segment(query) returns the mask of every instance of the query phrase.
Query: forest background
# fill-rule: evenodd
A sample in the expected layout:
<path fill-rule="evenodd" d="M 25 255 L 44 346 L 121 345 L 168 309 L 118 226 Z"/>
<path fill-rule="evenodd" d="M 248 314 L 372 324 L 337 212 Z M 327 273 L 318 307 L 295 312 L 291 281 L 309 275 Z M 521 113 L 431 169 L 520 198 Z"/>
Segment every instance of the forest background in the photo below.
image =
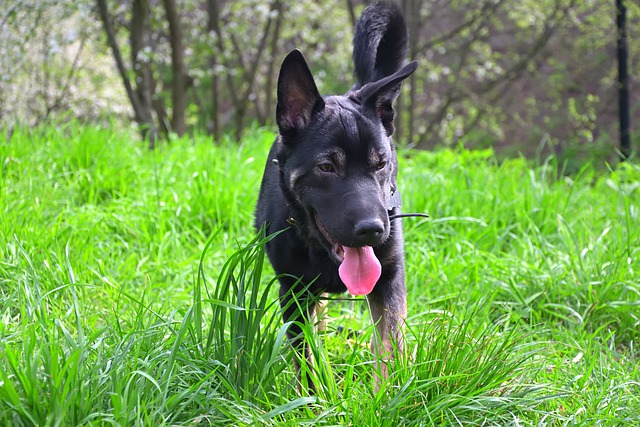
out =
<path fill-rule="evenodd" d="M 170 133 L 210 133 L 216 142 L 226 133 L 239 140 L 245 127 L 255 125 L 273 127 L 275 86 L 280 61 L 290 49 L 300 48 L 310 64 L 322 94 L 344 93 L 352 84 L 351 42 L 354 22 L 367 2 L 355 0 L 332 1 L 182 0 L 48 0 L 38 1 L 8 0 L 0 8 L 0 128 L 10 128 L 18 124 L 33 126 L 52 120 L 78 119 L 85 122 L 116 121 L 137 126 L 151 147 Z M 616 2 L 600 0 L 403 0 L 398 2 L 407 17 L 410 34 L 409 59 L 420 61 L 420 67 L 405 86 L 400 100 L 396 141 L 406 147 L 430 148 L 462 144 L 469 148 L 493 147 L 499 155 L 551 153 L 577 167 L 588 159 L 612 161 L 617 157 L 618 113 Z M 630 95 L 631 137 L 637 141 L 639 108 L 638 73 L 640 69 L 640 5 L 627 1 L 627 45 Z"/>

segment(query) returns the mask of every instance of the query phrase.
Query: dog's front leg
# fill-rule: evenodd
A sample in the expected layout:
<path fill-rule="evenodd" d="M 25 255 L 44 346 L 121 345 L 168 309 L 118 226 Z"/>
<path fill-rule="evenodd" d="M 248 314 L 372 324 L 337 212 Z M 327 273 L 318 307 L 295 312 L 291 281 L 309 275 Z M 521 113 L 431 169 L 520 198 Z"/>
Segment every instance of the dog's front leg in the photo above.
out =
<path fill-rule="evenodd" d="M 303 387 L 307 386 L 311 392 L 315 392 L 315 386 L 309 374 L 313 365 L 313 355 L 307 341 L 304 336 L 303 325 L 310 325 L 316 314 L 316 297 L 308 291 L 296 292 L 290 288 L 291 284 L 286 283 L 281 283 L 280 292 L 280 302 L 282 309 L 284 323 L 292 322 L 287 332 L 287 336 L 296 353 L 294 357 L 294 365 L 301 384 L 301 393 Z M 306 364 L 306 385 L 303 379 L 301 362 Z"/>
<path fill-rule="evenodd" d="M 382 380 L 388 378 L 388 367 L 387 362 L 394 357 L 394 345 L 400 354 L 403 350 L 403 328 L 407 312 L 406 305 L 406 293 L 402 261 L 399 262 L 399 268 L 390 274 L 387 280 L 381 280 L 367 297 L 372 319 L 376 326 L 376 332 L 372 340 L 371 348 L 376 357 L 374 376 L 374 392 L 378 392 Z"/>

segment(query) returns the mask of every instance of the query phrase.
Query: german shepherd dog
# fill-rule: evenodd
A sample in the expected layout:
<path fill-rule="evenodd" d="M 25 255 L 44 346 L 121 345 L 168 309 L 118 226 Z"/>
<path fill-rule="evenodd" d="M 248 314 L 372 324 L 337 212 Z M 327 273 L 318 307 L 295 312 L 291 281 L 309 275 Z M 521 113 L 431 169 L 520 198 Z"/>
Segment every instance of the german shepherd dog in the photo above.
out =
<path fill-rule="evenodd" d="M 357 82 L 345 95 L 321 97 L 303 55 L 297 50 L 290 52 L 282 63 L 278 81 L 276 117 L 279 133 L 269 153 L 259 194 L 255 217 L 256 229 L 266 225 L 267 234 L 284 230 L 266 244 L 266 251 L 280 282 L 280 298 L 284 321 L 293 323 L 289 330 L 289 339 L 302 356 L 311 361 L 311 352 L 304 341 L 301 324 L 311 322 L 316 312 L 317 297 L 324 293 L 341 293 L 347 291 L 354 295 L 366 295 L 379 339 L 374 338 L 372 349 L 379 361 L 378 372 L 374 374 L 375 388 L 379 387 L 380 377 L 388 376 L 385 359 L 392 356 L 395 345 L 402 350 L 402 328 L 406 314 L 406 298 L 403 253 L 403 239 L 400 221 L 400 199 L 396 182 L 398 163 L 392 138 L 394 114 L 392 104 L 399 94 L 401 82 L 415 71 L 417 62 L 404 65 L 407 46 L 407 28 L 401 13 L 395 6 L 379 2 L 366 8 L 356 26 L 353 57 Z M 297 295 L 297 302 L 292 303 L 293 295 Z"/>

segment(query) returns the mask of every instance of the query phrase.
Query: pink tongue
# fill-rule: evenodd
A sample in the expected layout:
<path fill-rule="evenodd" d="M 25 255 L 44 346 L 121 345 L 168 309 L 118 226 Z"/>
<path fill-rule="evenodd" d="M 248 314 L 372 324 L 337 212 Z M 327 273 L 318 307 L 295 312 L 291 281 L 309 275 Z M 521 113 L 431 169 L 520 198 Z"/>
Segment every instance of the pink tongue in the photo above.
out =
<path fill-rule="evenodd" d="M 374 254 L 373 248 L 369 246 L 359 247 L 360 248 L 343 247 L 344 251 L 344 259 L 340 266 L 338 271 L 341 279 L 346 286 L 349 292 L 353 295 L 365 295 L 371 292 L 381 275 L 381 264 Z"/>

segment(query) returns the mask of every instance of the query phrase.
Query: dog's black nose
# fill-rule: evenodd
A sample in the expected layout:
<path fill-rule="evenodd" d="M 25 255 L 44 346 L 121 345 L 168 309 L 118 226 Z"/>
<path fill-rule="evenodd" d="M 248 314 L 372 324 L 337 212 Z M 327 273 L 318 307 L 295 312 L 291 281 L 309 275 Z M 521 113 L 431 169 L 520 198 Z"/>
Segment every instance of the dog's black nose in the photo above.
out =
<path fill-rule="evenodd" d="M 354 232 L 357 243 L 362 245 L 375 246 L 380 243 L 380 239 L 384 233 L 384 225 L 381 219 L 368 219 L 357 222 L 354 226 Z"/>

